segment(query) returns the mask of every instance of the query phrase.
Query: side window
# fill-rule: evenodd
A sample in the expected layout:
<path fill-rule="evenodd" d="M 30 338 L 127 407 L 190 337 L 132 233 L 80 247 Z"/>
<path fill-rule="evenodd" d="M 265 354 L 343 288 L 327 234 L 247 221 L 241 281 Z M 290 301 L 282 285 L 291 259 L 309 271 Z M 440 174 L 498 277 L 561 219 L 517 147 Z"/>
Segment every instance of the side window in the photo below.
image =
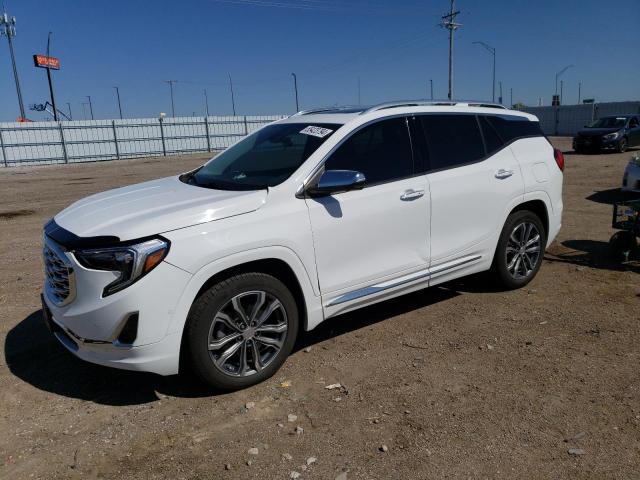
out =
<path fill-rule="evenodd" d="M 520 117 L 492 116 L 486 116 L 487 120 L 495 129 L 504 143 L 508 143 L 518 138 L 536 136 L 543 136 L 542 132 L 540 128 L 539 122 L 533 122 Z"/>
<path fill-rule="evenodd" d="M 638 119 L 637 117 L 633 117 L 630 121 L 629 124 L 629 128 L 634 128 L 638 127 L 639 124 Z"/>
<path fill-rule="evenodd" d="M 384 120 L 368 126 L 356 132 L 339 147 L 325 163 L 325 170 L 354 170 L 364 173 L 367 185 L 390 181 L 410 176 L 414 173 L 411 145 L 405 118 L 403 117 Z"/>
<path fill-rule="evenodd" d="M 427 141 L 430 170 L 436 170 L 455 167 L 480 160 L 485 156 L 483 141 L 475 115 L 453 114 L 432 114 L 420 116 L 420 121 Z"/>
<path fill-rule="evenodd" d="M 482 115 L 478 116 L 479 119 L 484 140 L 487 154 L 489 155 L 501 149 L 504 145 L 493 126 L 491 126 L 486 116 Z"/>

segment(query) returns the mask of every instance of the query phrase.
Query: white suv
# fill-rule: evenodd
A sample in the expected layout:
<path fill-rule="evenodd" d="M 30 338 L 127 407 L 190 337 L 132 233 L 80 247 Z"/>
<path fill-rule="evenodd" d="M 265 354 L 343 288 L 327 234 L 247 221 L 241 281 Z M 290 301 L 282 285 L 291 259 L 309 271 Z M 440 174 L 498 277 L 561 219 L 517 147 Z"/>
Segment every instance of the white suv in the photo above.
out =
<path fill-rule="evenodd" d="M 302 112 L 258 130 L 194 171 L 94 195 L 75 203 L 51 219 L 44 229 L 45 282 L 42 306 L 46 322 L 61 343 L 80 358 L 103 365 L 169 375 L 188 365 L 215 388 L 230 390 L 252 385 L 274 374 L 292 350 L 299 330 L 311 330 L 329 317 L 463 276 L 491 269 L 504 288 L 523 287 L 537 274 L 545 249 L 561 229 L 563 157 L 542 134 L 535 116 L 489 104 L 398 102 L 365 109 L 335 108 Z"/>

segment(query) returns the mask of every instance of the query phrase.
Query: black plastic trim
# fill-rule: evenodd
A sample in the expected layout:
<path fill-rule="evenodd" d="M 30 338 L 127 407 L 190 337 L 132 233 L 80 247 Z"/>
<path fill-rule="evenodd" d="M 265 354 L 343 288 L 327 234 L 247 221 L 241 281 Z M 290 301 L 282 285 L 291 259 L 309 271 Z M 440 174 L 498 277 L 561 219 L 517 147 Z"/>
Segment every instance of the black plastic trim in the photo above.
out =
<path fill-rule="evenodd" d="M 44 233 L 57 243 L 70 250 L 90 248 L 97 248 L 116 245 L 120 243 L 119 237 L 115 236 L 106 236 L 80 237 L 65 229 L 57 224 L 53 218 L 44 225 Z"/>

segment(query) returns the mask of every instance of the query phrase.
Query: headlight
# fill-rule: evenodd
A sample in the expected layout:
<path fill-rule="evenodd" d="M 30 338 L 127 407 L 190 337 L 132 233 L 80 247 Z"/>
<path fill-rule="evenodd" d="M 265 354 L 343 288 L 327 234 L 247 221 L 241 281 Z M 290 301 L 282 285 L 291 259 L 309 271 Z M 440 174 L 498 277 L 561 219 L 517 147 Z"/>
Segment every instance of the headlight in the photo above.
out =
<path fill-rule="evenodd" d="M 620 134 L 619 132 L 615 132 L 603 136 L 603 139 L 606 140 L 614 140 L 618 138 Z"/>
<path fill-rule="evenodd" d="M 165 257 L 169 248 L 168 242 L 161 239 L 153 239 L 136 244 L 118 247 L 81 250 L 73 253 L 80 264 L 87 268 L 96 270 L 109 271 L 116 273 L 118 277 L 104 288 L 103 296 L 108 296 L 129 286 L 155 268 Z"/>

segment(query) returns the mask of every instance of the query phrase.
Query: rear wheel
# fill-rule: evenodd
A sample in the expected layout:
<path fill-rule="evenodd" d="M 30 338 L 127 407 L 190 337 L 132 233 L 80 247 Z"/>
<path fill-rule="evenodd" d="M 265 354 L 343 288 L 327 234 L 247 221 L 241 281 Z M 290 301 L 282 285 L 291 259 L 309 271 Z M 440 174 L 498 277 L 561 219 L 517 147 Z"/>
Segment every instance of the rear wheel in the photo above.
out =
<path fill-rule="evenodd" d="M 611 259 L 617 262 L 624 262 L 632 258 L 637 254 L 638 248 L 636 237 L 634 233 L 630 231 L 619 231 L 612 236 L 609 242 L 609 255 Z"/>
<path fill-rule="evenodd" d="M 295 299 L 287 287 L 275 277 L 261 273 L 247 273 L 231 277 L 212 286 L 196 300 L 189 314 L 185 335 L 186 356 L 196 374 L 215 388 L 226 391 L 241 389 L 260 382 L 270 377 L 278 370 L 292 350 L 298 331 L 298 313 Z"/>
<path fill-rule="evenodd" d="M 508 289 L 520 288 L 530 282 L 536 275 L 541 265 L 546 244 L 546 233 L 542 222 L 535 213 L 528 211 L 521 211 L 510 214 L 505 223 L 499 239 L 494 258 L 493 271 L 496 278 L 502 286 Z"/>

